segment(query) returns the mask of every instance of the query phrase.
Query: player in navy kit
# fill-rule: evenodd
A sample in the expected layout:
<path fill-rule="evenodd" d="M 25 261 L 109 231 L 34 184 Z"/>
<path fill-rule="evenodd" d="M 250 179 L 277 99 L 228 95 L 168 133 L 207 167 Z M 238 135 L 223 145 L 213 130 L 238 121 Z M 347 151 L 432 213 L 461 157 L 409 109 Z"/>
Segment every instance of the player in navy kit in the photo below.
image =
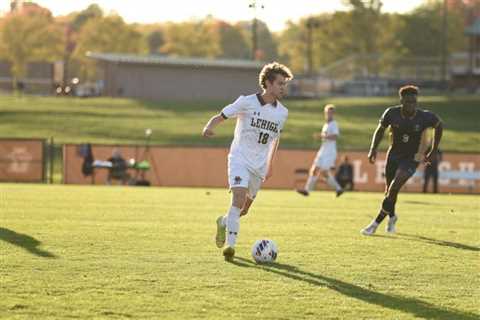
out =
<path fill-rule="evenodd" d="M 388 150 L 385 170 L 386 188 L 385 197 L 382 203 L 380 211 L 376 219 L 360 232 L 365 235 L 370 235 L 374 234 L 378 226 L 388 214 L 389 220 L 386 231 L 390 233 L 395 233 L 395 224 L 398 218 L 395 212 L 395 206 L 400 189 L 413 174 L 421 161 L 429 163 L 436 154 L 442 135 L 443 129 L 442 122 L 438 116 L 427 110 L 417 109 L 418 88 L 412 85 L 407 85 L 399 89 L 399 93 L 401 105 L 388 108 L 383 114 L 373 136 L 368 158 L 370 163 L 374 163 L 376 159 L 377 148 L 384 134 L 385 129 L 390 127 L 391 137 L 391 144 Z M 428 128 L 434 128 L 434 135 L 430 151 L 425 155 Z"/>

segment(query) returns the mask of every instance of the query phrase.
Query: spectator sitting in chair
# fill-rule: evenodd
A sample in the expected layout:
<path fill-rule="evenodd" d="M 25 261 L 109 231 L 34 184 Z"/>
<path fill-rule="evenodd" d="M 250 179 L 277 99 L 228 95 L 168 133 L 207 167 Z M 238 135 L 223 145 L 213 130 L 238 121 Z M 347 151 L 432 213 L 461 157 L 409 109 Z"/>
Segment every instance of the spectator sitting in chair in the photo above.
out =
<path fill-rule="evenodd" d="M 337 181 L 343 189 L 348 190 L 353 190 L 354 188 L 353 175 L 353 166 L 348 161 L 348 157 L 346 156 L 345 155 L 343 163 L 341 163 L 336 173 L 336 179 Z"/>
<path fill-rule="evenodd" d="M 128 172 L 128 165 L 125 159 L 123 159 L 119 150 L 115 148 L 112 153 L 112 157 L 108 159 L 112 164 L 112 168 L 109 168 L 107 180 L 107 184 L 110 185 L 112 184 L 112 180 L 120 180 L 123 185 L 125 185 L 130 181 L 130 176 Z"/>

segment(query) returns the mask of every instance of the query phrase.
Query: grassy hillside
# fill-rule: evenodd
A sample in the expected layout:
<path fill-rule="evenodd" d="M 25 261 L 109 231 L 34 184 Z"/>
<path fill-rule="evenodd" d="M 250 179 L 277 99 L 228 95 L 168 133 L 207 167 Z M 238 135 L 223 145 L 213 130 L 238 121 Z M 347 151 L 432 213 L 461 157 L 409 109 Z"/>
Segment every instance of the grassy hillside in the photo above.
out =
<path fill-rule="evenodd" d="M 83 142 L 102 143 L 142 143 L 145 128 L 153 128 L 152 140 L 153 144 L 209 145 L 226 146 L 230 142 L 233 132 L 234 121 L 230 121 L 219 129 L 217 137 L 210 140 L 202 139 L 200 135 L 201 130 L 208 119 L 228 102 L 157 103 L 126 99 L 97 98 L 89 99 L 45 97 L 22 97 L 0 96 L 0 137 L 54 137 L 57 143 L 79 143 Z M 312 140 L 312 133 L 319 130 L 323 122 L 322 108 L 326 102 L 338 105 L 337 119 L 340 125 L 341 135 L 339 142 L 340 149 L 351 149 L 364 150 L 368 148 L 371 136 L 380 116 L 386 107 L 397 104 L 396 98 L 340 98 L 300 101 L 296 100 L 288 100 L 284 102 L 291 112 L 282 139 L 282 147 L 305 148 L 317 148 L 320 142 Z M 480 144 L 480 130 L 478 124 L 480 117 L 480 97 L 421 97 L 420 105 L 439 114 L 445 121 L 445 133 L 442 145 L 444 150 L 453 151 L 477 151 Z"/>
<path fill-rule="evenodd" d="M 402 194 L 398 204 L 398 235 L 387 235 L 381 227 L 375 237 L 360 236 L 359 230 L 372 219 L 383 196 L 379 193 L 348 193 L 335 200 L 333 192 L 314 192 L 310 198 L 304 198 L 291 191 L 262 191 L 248 215 L 242 218 L 235 261 L 226 263 L 214 243 L 215 220 L 229 205 L 229 196 L 224 189 L 204 189 L 142 188 L 18 185 L 1 184 L 2 202 L 0 234 L 0 318 L 7 319 L 278 319 L 459 320 L 479 319 L 480 280 L 478 276 L 479 230 L 479 203 L 475 196 Z M 277 264 L 257 265 L 251 260 L 250 249 L 255 239 L 272 238 L 279 246 Z"/>

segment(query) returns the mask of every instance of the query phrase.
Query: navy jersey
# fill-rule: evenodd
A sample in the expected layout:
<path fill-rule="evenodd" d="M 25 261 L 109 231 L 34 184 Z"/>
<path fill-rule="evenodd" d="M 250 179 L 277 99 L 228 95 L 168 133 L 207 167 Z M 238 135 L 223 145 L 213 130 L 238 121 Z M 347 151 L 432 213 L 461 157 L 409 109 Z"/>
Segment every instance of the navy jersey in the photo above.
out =
<path fill-rule="evenodd" d="M 390 154 L 403 158 L 412 159 L 416 161 L 421 161 L 427 147 L 427 130 L 425 129 L 436 127 L 440 123 L 440 119 L 433 113 L 427 110 L 416 109 L 414 116 L 408 117 L 404 116 L 401 112 L 401 106 L 395 106 L 387 109 L 382 116 L 380 120 L 380 124 L 384 129 L 390 126 L 391 140 L 391 145 L 389 149 Z"/>

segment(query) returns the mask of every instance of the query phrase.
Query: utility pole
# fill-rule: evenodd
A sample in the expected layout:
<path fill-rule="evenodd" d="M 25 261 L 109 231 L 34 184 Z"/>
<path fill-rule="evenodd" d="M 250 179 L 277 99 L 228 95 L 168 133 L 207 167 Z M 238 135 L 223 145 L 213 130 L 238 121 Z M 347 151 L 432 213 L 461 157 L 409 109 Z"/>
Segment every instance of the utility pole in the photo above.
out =
<path fill-rule="evenodd" d="M 320 24 L 316 19 L 312 18 L 308 18 L 307 23 L 306 21 L 307 31 L 307 72 L 309 76 L 313 75 L 313 32 L 314 28 L 319 28 Z"/>
<path fill-rule="evenodd" d="M 252 31 L 252 46 L 251 59 L 254 60 L 258 59 L 257 58 L 258 42 L 257 25 L 258 27 L 257 14 L 257 8 L 264 9 L 264 5 L 262 4 L 259 5 L 256 0 L 254 0 L 250 2 L 249 7 L 253 10 Z"/>
<path fill-rule="evenodd" d="M 446 84 L 447 80 L 448 64 L 449 61 L 448 56 L 448 5 L 447 0 L 443 0 L 443 9 L 442 32 L 442 44 L 441 67 L 441 79 L 444 84 Z"/>

